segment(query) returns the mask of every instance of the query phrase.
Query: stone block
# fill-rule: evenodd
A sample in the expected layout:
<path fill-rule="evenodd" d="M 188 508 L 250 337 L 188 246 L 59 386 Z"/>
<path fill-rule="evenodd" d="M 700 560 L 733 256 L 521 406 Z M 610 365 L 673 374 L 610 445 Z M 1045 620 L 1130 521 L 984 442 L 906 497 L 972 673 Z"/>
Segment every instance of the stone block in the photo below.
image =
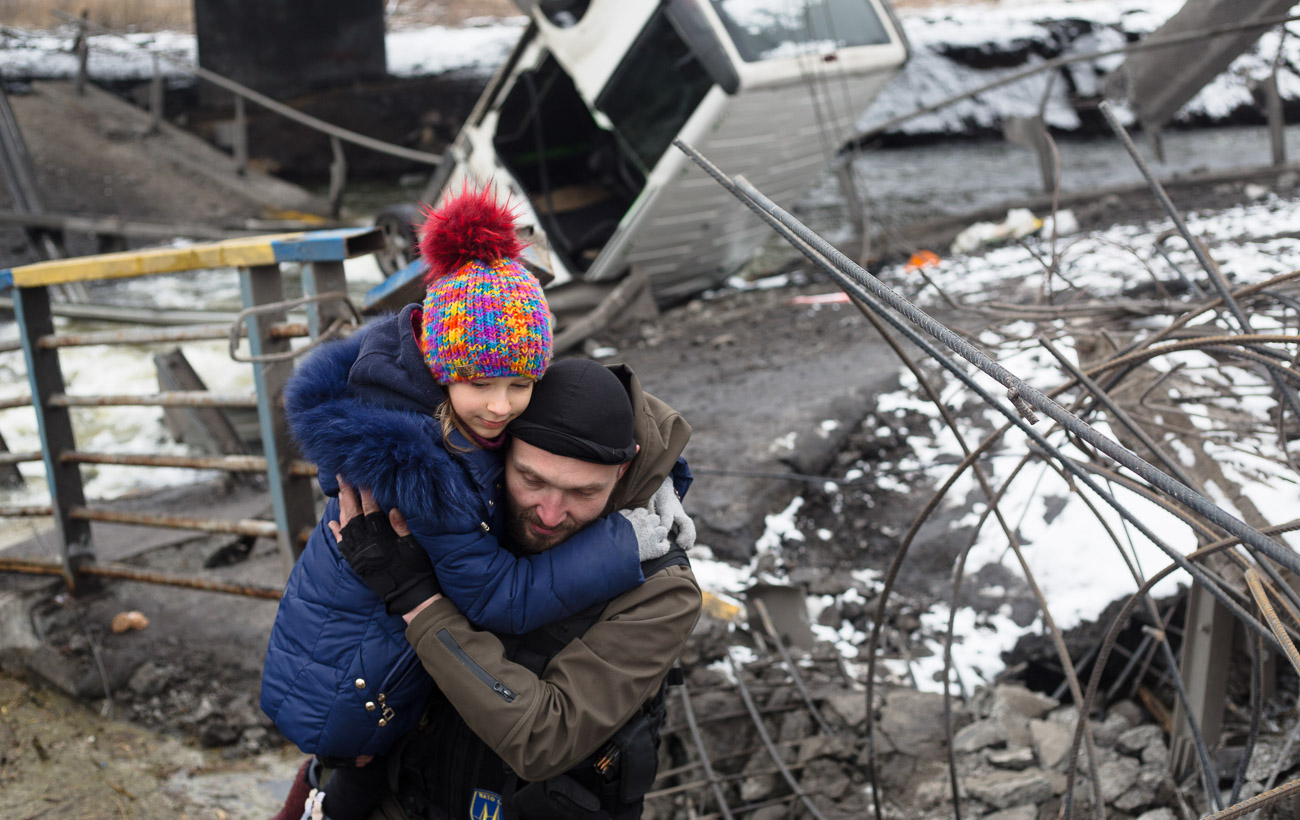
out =
<path fill-rule="evenodd" d="M 1121 752 L 1132 755 L 1139 755 L 1154 742 L 1164 743 L 1164 731 L 1156 724 L 1145 724 L 1128 729 L 1119 735 L 1116 745 Z"/>
<path fill-rule="evenodd" d="M 1073 728 L 1051 720 L 1032 720 L 1029 725 L 1033 746 L 1041 766 L 1049 769 L 1057 767 L 1065 758 L 1073 742 Z"/>
<path fill-rule="evenodd" d="M 975 752 L 988 747 L 1005 745 L 1007 741 L 1007 733 L 1004 725 L 1000 720 L 990 719 L 976 721 L 957 732 L 954 736 L 953 742 L 955 751 L 959 753 L 968 753 Z"/>
<path fill-rule="evenodd" d="M 854 728 L 858 728 L 864 725 L 867 717 L 865 694 L 856 692 L 838 692 L 825 697 L 825 704 L 842 719 L 845 725 Z"/>
<path fill-rule="evenodd" d="M 1031 719 L 1039 718 L 1061 705 L 1056 700 L 1018 685 L 1002 684 L 994 688 L 994 699 L 993 714 L 1012 713 Z"/>
<path fill-rule="evenodd" d="M 943 750 L 945 741 L 943 696 L 935 693 L 924 693 L 908 689 L 896 689 L 886 696 L 878 726 L 879 732 L 887 737 L 898 752 L 918 757 L 933 757 Z M 954 730 L 964 725 L 964 713 L 954 712 Z"/>
<path fill-rule="evenodd" d="M 990 764 L 999 769 L 1014 770 L 1023 770 L 1035 765 L 1035 753 L 1030 747 L 1018 747 L 1016 748 L 994 751 L 989 753 L 987 758 Z"/>
<path fill-rule="evenodd" d="M 1118 798 L 1135 785 L 1138 778 L 1138 769 L 1133 766 L 1131 761 L 1120 758 L 1102 761 L 1098 766 L 1098 776 L 1100 789 L 1103 802 L 1107 804 L 1113 804 Z"/>
<path fill-rule="evenodd" d="M 995 772 L 968 777 L 964 782 L 965 789 L 969 795 L 999 809 L 1005 809 L 1031 804 L 1038 804 L 1053 796 L 1052 784 L 1044 771 L 1036 769 L 1015 772 L 1007 771 Z"/>

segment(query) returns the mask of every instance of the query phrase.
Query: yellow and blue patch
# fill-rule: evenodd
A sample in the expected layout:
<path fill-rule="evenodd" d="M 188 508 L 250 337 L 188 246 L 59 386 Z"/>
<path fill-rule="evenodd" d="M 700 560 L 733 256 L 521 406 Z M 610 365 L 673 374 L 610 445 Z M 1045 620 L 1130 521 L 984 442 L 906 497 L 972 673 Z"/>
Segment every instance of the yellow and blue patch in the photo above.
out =
<path fill-rule="evenodd" d="M 488 790 L 476 789 L 471 800 L 469 813 L 471 820 L 500 820 L 501 816 L 502 801 L 501 796 Z"/>

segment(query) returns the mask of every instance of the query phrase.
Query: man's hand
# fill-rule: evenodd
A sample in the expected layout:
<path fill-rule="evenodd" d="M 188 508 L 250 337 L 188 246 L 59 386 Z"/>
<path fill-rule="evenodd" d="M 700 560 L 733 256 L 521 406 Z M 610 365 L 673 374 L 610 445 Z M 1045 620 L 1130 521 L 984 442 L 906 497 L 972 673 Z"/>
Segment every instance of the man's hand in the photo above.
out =
<path fill-rule="evenodd" d="M 389 613 L 405 616 L 411 615 L 441 593 L 430 558 L 412 537 L 400 512 L 394 509 L 385 518 L 368 489 L 362 489 L 360 495 L 339 476 L 340 521 L 328 523 L 338 542 L 340 553 L 354 571 L 384 602 Z"/>

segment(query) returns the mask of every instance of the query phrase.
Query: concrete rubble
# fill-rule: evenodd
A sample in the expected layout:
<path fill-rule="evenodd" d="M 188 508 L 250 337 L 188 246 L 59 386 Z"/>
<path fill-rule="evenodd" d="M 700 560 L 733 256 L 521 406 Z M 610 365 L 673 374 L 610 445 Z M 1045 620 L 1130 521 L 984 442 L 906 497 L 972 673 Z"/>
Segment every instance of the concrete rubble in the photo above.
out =
<path fill-rule="evenodd" d="M 788 783 L 755 733 L 750 716 L 735 710 L 734 684 L 715 668 L 695 668 L 687 682 L 704 744 L 730 810 L 753 809 L 748 816 L 768 819 L 811 816 L 794 786 L 827 818 L 873 817 L 871 761 L 867 737 L 865 691 L 856 683 L 828 681 L 809 686 L 815 705 L 833 733 L 821 734 L 781 663 L 755 664 L 743 672 L 766 719 L 773 742 L 795 783 Z M 1017 684 L 1000 684 L 978 690 L 965 704 L 955 696 L 951 702 L 953 759 L 960 788 L 960 816 L 1010 820 L 1050 820 L 1059 816 L 1066 788 L 1077 710 Z M 934 820 L 954 817 L 948 746 L 944 733 L 944 695 L 896 687 L 877 691 L 875 746 L 883 818 Z M 1205 809 L 1187 796 L 1198 791 L 1194 771 L 1180 785 L 1170 771 L 1166 731 L 1136 702 L 1119 701 L 1089 723 L 1096 744 L 1097 791 L 1111 820 L 1164 820 L 1203 815 Z M 672 699 L 661 754 L 661 771 L 679 769 L 681 782 L 704 781 L 701 769 L 688 766 L 700 758 L 687 730 L 680 703 Z M 684 816 L 687 800 L 701 813 L 718 810 L 704 787 L 681 792 L 662 780 L 657 785 L 666 794 L 647 803 L 646 819 L 659 820 Z M 1260 744 L 1242 789 L 1241 800 L 1260 792 L 1276 765 L 1279 748 L 1270 742 Z M 1094 793 L 1086 751 L 1080 750 L 1073 805 L 1077 816 L 1093 816 Z M 1220 767 L 1225 803 L 1235 769 Z M 1285 769 L 1300 763 L 1293 755 Z"/>

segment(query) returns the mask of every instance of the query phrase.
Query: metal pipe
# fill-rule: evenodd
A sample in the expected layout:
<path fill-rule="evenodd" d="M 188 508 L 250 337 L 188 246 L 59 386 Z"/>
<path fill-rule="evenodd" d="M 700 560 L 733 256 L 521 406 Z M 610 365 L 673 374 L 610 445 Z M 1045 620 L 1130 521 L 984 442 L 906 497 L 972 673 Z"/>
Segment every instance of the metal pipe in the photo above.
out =
<path fill-rule="evenodd" d="M 31 462 L 41 461 L 44 455 L 39 451 L 30 451 L 28 452 L 0 452 L 0 466 Z"/>
<path fill-rule="evenodd" d="M 58 407 L 139 406 L 180 407 L 214 407 L 255 408 L 258 402 L 254 393 L 219 393 L 197 390 L 193 391 L 171 391 L 149 394 L 85 395 L 56 394 L 50 397 L 48 405 Z"/>
<path fill-rule="evenodd" d="M 190 518 L 88 508 L 83 506 L 69 508 L 68 515 L 76 520 L 135 525 L 200 531 L 204 532 L 276 538 L 278 533 L 275 523 L 250 519 L 232 520 Z"/>
<path fill-rule="evenodd" d="M 78 567 L 79 574 L 206 591 L 219 592 L 269 600 L 279 600 L 282 595 L 282 589 L 207 580 L 195 577 L 148 571 L 127 565 L 86 563 Z M 37 559 L 0 557 L 0 572 L 60 576 L 64 574 L 62 562 Z"/>

